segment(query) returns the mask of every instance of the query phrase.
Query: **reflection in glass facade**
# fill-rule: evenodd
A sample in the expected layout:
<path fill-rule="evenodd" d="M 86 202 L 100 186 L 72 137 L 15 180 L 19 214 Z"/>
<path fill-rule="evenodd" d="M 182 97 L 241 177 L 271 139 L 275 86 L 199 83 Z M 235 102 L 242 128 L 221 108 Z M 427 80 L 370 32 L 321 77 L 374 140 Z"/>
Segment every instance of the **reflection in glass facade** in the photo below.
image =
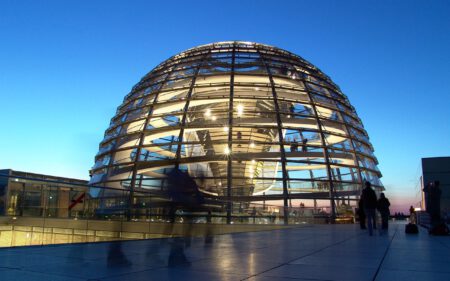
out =
<path fill-rule="evenodd" d="M 270 46 L 250 42 L 231 41 L 210 44 L 187 50 L 164 61 L 141 79 L 124 99 L 105 134 L 95 158 L 90 184 L 135 190 L 147 188 L 163 195 L 167 170 L 178 168 L 187 172 L 194 178 L 205 195 L 231 201 L 281 200 L 286 207 L 289 199 L 302 198 L 330 200 L 332 209 L 339 198 L 350 198 L 359 195 L 363 180 L 369 180 L 377 190 L 382 190 L 381 177 L 368 135 L 349 100 L 331 80 L 315 66 L 295 54 Z"/>

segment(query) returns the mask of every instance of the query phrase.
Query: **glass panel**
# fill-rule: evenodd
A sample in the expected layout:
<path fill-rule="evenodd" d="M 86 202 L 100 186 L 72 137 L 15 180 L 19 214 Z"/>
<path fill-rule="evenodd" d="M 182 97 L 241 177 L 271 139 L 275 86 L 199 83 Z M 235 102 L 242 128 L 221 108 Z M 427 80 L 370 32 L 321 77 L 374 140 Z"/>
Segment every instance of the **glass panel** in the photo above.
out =
<path fill-rule="evenodd" d="M 315 182 L 314 181 L 304 180 L 296 180 L 290 179 L 288 183 L 289 190 L 289 194 L 303 193 L 306 192 L 317 192 L 317 186 Z"/>
<path fill-rule="evenodd" d="M 179 89 L 177 90 L 173 90 L 161 92 L 158 96 L 157 103 L 163 103 L 171 101 L 177 101 L 186 98 L 189 91 L 189 89 Z"/>
<path fill-rule="evenodd" d="M 214 99 L 218 99 L 222 98 L 229 99 L 230 95 L 230 90 L 229 86 L 217 85 L 218 86 L 204 87 L 197 87 L 195 88 L 193 93 L 192 94 L 192 98 L 195 99 L 201 99 L 205 100 Z M 211 103 L 215 103 L 217 102 L 215 101 L 211 101 Z"/>
<path fill-rule="evenodd" d="M 165 115 L 159 114 L 157 115 L 152 115 L 154 116 L 150 119 L 146 129 L 149 130 L 159 129 L 160 130 L 165 128 L 170 130 L 171 129 L 167 127 L 171 127 L 179 125 L 181 122 L 182 114 Z"/>
<path fill-rule="evenodd" d="M 368 155 L 372 155 L 372 149 L 370 147 L 363 143 L 355 140 L 353 140 L 353 143 L 357 152 L 363 153 Z"/>
<path fill-rule="evenodd" d="M 165 82 L 162 88 L 162 90 L 173 88 L 181 88 L 188 87 L 190 86 L 192 81 L 192 77 L 185 77 L 181 79 L 171 80 L 169 80 Z"/>
<path fill-rule="evenodd" d="M 168 131 L 164 131 L 145 136 L 144 145 L 161 144 L 166 144 L 176 142 L 180 141 L 179 140 L 179 135 L 180 131 L 179 129 L 176 129 Z"/>
<path fill-rule="evenodd" d="M 132 133 L 135 132 L 139 132 L 143 130 L 146 120 L 144 119 L 137 120 L 123 125 L 123 133 L 126 134 Z"/>
<path fill-rule="evenodd" d="M 245 84 L 261 84 L 270 85 L 270 81 L 268 77 L 269 76 L 255 76 L 240 74 L 235 74 L 234 82 L 238 84 L 240 83 Z"/>
<path fill-rule="evenodd" d="M 378 186 L 382 186 L 382 184 L 380 180 L 378 175 L 376 173 L 369 171 L 363 169 L 361 172 L 362 173 L 363 181 L 368 181 L 372 183 L 372 185 Z"/>
<path fill-rule="evenodd" d="M 109 164 L 110 160 L 110 155 L 106 155 L 97 159 L 95 164 L 92 169 L 97 169 L 101 167 L 107 166 Z"/>
<path fill-rule="evenodd" d="M 20 215 L 20 209 L 22 205 L 23 199 L 23 193 L 24 183 L 10 182 L 8 185 L 8 195 L 6 210 L 6 215 L 12 216 L 16 215 Z"/>
<path fill-rule="evenodd" d="M 293 88 L 300 91 L 304 91 L 305 89 L 303 82 L 299 80 L 295 80 L 288 78 L 282 78 L 275 76 L 273 77 L 274 83 L 276 88 L 283 87 L 288 87 Z"/>
<path fill-rule="evenodd" d="M 247 100 L 248 99 L 273 99 L 273 96 L 271 88 L 264 86 L 264 84 L 260 84 L 262 85 L 248 86 L 235 86 L 234 89 L 234 98 L 237 99 L 242 98 Z"/>
<path fill-rule="evenodd" d="M 358 155 L 357 157 L 359 165 L 360 166 L 369 169 L 379 172 L 379 170 L 374 160 L 370 158 L 366 157 L 365 157 Z"/>
<path fill-rule="evenodd" d="M 22 215 L 25 216 L 34 216 L 34 217 L 43 215 L 43 206 L 46 206 L 45 202 L 46 198 L 41 196 L 42 190 L 42 185 L 36 184 L 25 184 L 25 189 L 23 193 L 23 199 L 22 201 L 23 211 Z"/>
<path fill-rule="evenodd" d="M 309 98 L 306 92 L 304 91 L 290 89 L 282 88 L 277 88 L 276 90 L 278 99 L 280 100 L 284 100 L 293 102 L 297 102 L 305 104 L 309 104 Z M 294 109 L 291 110 L 291 104 L 286 108 L 290 110 L 284 112 L 290 112 L 294 113 Z"/>
<path fill-rule="evenodd" d="M 357 183 L 358 179 L 357 170 L 353 168 L 332 165 L 332 170 L 331 168 L 332 173 L 332 177 L 334 181 L 340 182 L 342 181 L 353 182 Z M 343 190 L 343 186 L 341 185 L 337 185 L 335 191 Z"/>
<path fill-rule="evenodd" d="M 266 195 L 278 195 L 283 194 L 283 181 L 280 179 L 259 179 L 257 180 L 258 186 L 264 187 L 268 187 L 262 192 Z"/>
<path fill-rule="evenodd" d="M 231 71 L 232 59 L 231 57 L 227 57 L 225 58 L 212 58 L 206 61 L 201 67 L 199 73 L 200 77 L 202 75 L 208 75 L 224 73 L 229 72 Z"/>
<path fill-rule="evenodd" d="M 168 80 L 172 80 L 183 79 L 187 77 L 190 77 L 194 75 L 196 70 L 196 67 L 189 66 L 191 67 L 189 68 L 185 68 L 177 70 L 172 72 L 169 77 Z"/>
<path fill-rule="evenodd" d="M 136 147 L 135 149 L 129 149 L 118 151 L 116 151 L 114 155 L 112 164 L 127 163 L 132 161 L 135 160 Z"/>

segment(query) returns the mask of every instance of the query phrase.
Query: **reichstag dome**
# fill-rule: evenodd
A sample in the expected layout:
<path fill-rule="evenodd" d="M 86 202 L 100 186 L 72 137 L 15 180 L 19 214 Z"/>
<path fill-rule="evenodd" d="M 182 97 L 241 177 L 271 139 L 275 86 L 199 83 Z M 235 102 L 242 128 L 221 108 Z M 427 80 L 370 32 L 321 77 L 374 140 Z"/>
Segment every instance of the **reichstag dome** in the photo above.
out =
<path fill-rule="evenodd" d="M 366 131 L 354 108 L 336 84 L 316 67 L 297 55 L 275 47 L 251 42 L 231 41 L 208 44 L 187 50 L 164 61 L 141 79 L 125 97 L 112 120 L 99 147 L 91 173 L 90 185 L 112 187 L 127 190 L 151 190 L 163 193 L 168 170 L 175 169 L 187 172 L 205 196 L 241 201 L 278 200 L 286 205 L 287 200 L 296 198 L 331 200 L 332 204 L 341 198 L 358 198 L 364 181 L 370 181 L 376 190 L 384 190 L 380 180 L 381 174 L 377 166 L 378 162 Z"/>

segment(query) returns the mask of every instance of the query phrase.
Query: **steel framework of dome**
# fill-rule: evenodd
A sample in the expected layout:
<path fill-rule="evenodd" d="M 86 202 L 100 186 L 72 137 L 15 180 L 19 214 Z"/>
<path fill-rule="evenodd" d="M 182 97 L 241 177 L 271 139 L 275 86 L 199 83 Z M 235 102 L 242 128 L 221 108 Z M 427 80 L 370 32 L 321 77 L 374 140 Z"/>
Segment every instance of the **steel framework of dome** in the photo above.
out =
<path fill-rule="evenodd" d="M 331 80 L 315 66 L 295 54 L 271 46 L 249 42 L 232 41 L 209 44 L 190 49 L 166 60 L 141 79 L 124 99 L 105 134 L 92 171 L 91 184 L 134 190 L 144 189 L 164 192 L 167 170 L 175 168 L 188 172 L 196 181 L 204 194 L 230 201 L 283 200 L 285 207 L 291 198 L 330 199 L 332 210 L 336 198 L 359 195 L 363 181 L 369 180 L 378 191 L 383 189 L 372 146 L 361 122 L 349 100 Z"/>

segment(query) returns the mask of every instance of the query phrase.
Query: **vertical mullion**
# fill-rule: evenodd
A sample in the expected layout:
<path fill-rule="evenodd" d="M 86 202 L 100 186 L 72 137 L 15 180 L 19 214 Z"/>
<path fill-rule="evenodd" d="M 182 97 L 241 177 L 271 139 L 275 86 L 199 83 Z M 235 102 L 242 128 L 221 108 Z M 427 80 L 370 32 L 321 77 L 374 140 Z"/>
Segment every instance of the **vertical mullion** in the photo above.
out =
<path fill-rule="evenodd" d="M 350 142 L 352 150 L 353 155 L 355 159 L 354 160 L 355 165 L 357 170 L 358 182 L 360 187 L 362 187 L 362 176 L 361 169 L 358 162 L 358 155 L 357 155 L 355 146 L 353 142 L 353 138 L 350 133 L 347 122 L 344 119 L 340 110 L 336 110 L 337 113 L 340 117 L 344 125 L 346 133 L 347 133 L 347 140 Z M 351 173 L 352 175 L 353 178 L 353 173 Z M 334 102 L 338 102 L 340 101 L 336 101 Z"/>
<path fill-rule="evenodd" d="M 351 144 L 353 154 L 355 159 L 354 160 L 355 165 L 357 168 L 358 182 L 360 185 L 361 188 L 362 186 L 362 178 L 361 167 L 359 166 L 357 152 L 356 154 L 356 149 L 353 142 L 354 137 L 351 134 L 349 129 L 349 125 L 343 117 L 342 112 L 339 108 L 336 103 L 340 102 L 342 102 L 337 99 L 334 98 L 329 95 L 325 95 L 328 97 L 335 103 L 336 107 L 335 111 L 340 117 L 345 128 L 345 130 L 347 134 L 347 138 Z M 327 90 L 329 91 L 328 87 Z"/>
<path fill-rule="evenodd" d="M 211 52 L 213 45 L 209 50 L 203 57 L 196 70 L 192 79 L 190 87 L 186 98 L 186 102 L 185 106 L 183 110 L 183 115 L 182 120 L 180 126 L 180 130 L 178 138 L 178 145 L 176 153 L 175 169 L 179 169 L 179 165 L 181 157 L 181 149 L 183 141 L 184 132 L 185 124 L 186 126 L 187 113 L 189 106 L 192 94 L 198 74 L 201 68 L 206 60 L 207 57 Z"/>
<path fill-rule="evenodd" d="M 149 107 L 147 116 L 145 120 L 144 125 L 140 134 L 138 147 L 136 151 L 136 155 L 134 161 L 134 166 L 132 172 L 131 184 L 129 193 L 128 204 L 127 220 L 131 220 L 131 211 L 136 183 L 137 172 L 139 163 L 139 158 L 145 138 L 146 129 L 151 119 L 153 112 L 154 107 L 160 93 L 162 89 L 169 79 L 171 73 L 175 70 L 177 65 L 182 61 L 180 59 L 172 68 L 167 75 L 156 93 L 154 98 L 152 102 Z"/>
<path fill-rule="evenodd" d="M 232 175 L 233 171 L 232 152 L 232 142 L 233 120 L 234 86 L 234 78 L 235 60 L 235 56 L 236 42 L 233 43 L 232 56 L 231 68 L 230 79 L 230 95 L 228 113 L 228 140 L 227 145 L 228 149 L 227 162 L 227 224 L 231 224 L 232 207 L 231 196 L 231 192 L 233 176 Z"/>
<path fill-rule="evenodd" d="M 287 186 L 288 176 L 286 168 L 286 155 L 284 147 L 282 127 L 282 123 L 281 119 L 279 106 L 278 102 L 278 98 L 275 87 L 271 71 L 259 49 L 257 50 L 261 57 L 263 63 L 266 69 L 270 81 L 275 110 L 276 112 L 277 126 L 279 138 L 280 151 L 281 157 L 282 170 L 283 178 L 282 176 L 283 186 L 283 195 L 284 217 L 284 224 L 288 224 L 289 215 L 288 208 L 288 203 L 289 195 Z"/>
<path fill-rule="evenodd" d="M 330 164 L 329 155 L 326 142 L 325 141 L 325 136 L 315 103 L 312 97 L 311 91 L 307 83 L 304 83 L 307 94 L 314 112 L 314 116 L 316 120 L 323 147 L 323 152 L 326 164 L 328 180 L 330 189 L 329 190 L 331 213 L 331 218 L 333 222 L 336 216 L 334 184 L 332 176 L 332 172 Z"/>

